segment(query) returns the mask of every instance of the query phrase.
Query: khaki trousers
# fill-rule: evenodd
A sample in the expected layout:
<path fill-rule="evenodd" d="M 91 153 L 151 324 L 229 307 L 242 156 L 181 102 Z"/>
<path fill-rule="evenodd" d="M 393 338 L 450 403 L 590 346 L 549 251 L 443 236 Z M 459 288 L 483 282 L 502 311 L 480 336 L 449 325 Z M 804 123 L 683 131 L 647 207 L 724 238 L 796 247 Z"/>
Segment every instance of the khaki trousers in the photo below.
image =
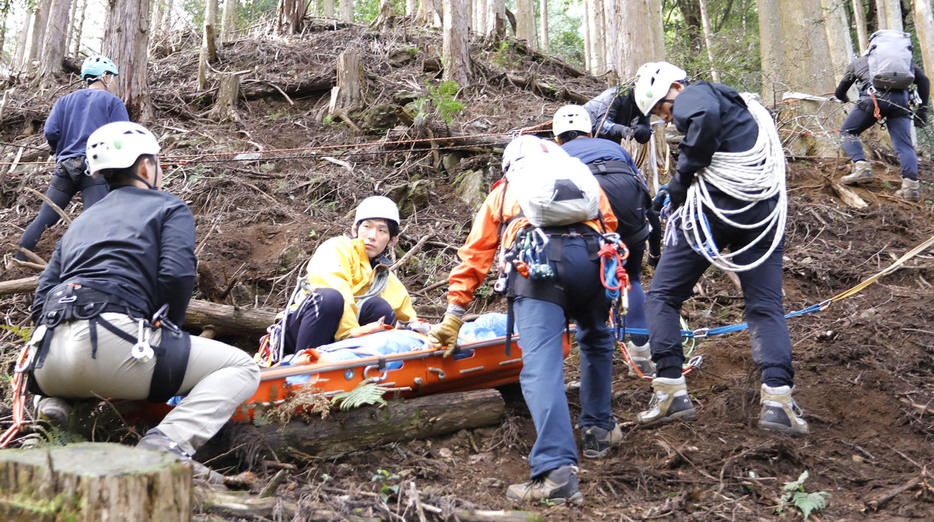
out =
<path fill-rule="evenodd" d="M 143 400 L 148 397 L 156 358 L 144 363 L 131 357 L 132 344 L 98 325 L 96 358 L 92 358 L 89 321 L 73 321 L 56 326 L 43 367 L 33 371 L 38 384 L 47 395 L 65 398 L 84 398 L 99 397 L 135 400 Z M 190 353 L 185 376 L 178 395 L 186 395 L 157 427 L 191 456 L 230 419 L 238 406 L 254 394 L 259 384 L 259 368 L 248 354 L 237 348 L 214 340 L 192 336 Z M 99 316 L 136 338 L 138 324 L 125 314 L 106 313 Z M 152 331 L 151 345 L 158 345 L 161 339 L 161 330 Z"/>

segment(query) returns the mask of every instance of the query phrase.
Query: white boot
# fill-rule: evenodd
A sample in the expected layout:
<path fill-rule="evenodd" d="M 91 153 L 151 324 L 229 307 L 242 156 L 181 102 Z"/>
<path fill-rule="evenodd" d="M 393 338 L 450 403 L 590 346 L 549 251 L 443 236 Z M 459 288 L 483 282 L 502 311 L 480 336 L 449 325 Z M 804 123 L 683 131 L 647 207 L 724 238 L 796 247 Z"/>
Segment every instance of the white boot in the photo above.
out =
<path fill-rule="evenodd" d="M 761 387 L 760 403 L 762 407 L 760 412 L 759 427 L 765 431 L 775 431 L 792 435 L 805 435 L 809 433 L 809 428 L 807 422 L 801 418 L 803 412 L 792 397 L 792 388 L 788 386 L 770 387 L 763 383 Z"/>
<path fill-rule="evenodd" d="M 895 195 L 911 202 L 918 202 L 920 198 L 919 193 L 920 185 L 918 180 L 911 180 L 903 177 L 901 188 L 895 192 Z"/>
<path fill-rule="evenodd" d="M 656 370 L 656 365 L 651 359 L 651 350 L 648 342 L 642 345 L 635 345 L 632 341 L 628 341 L 626 347 L 633 365 L 628 365 L 628 376 L 639 377 L 639 375 L 633 367 L 634 364 L 642 374 L 644 376 L 650 377 L 654 375 Z"/>
<path fill-rule="evenodd" d="M 873 177 L 870 163 L 866 161 L 858 161 L 853 164 L 851 174 L 843 176 L 841 179 L 842 184 L 851 185 L 863 183 L 872 181 Z"/>

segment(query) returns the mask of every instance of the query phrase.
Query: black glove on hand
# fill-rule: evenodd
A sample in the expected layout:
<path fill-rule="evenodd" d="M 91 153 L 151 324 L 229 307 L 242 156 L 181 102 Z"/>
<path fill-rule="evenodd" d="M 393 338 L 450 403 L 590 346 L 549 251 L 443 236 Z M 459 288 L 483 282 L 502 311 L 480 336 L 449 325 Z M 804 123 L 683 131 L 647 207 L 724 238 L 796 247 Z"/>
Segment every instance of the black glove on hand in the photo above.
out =
<path fill-rule="evenodd" d="M 681 174 L 676 173 L 668 183 L 668 188 L 671 204 L 671 211 L 673 212 L 684 204 L 686 200 L 689 184 L 682 183 Z"/>
<path fill-rule="evenodd" d="M 660 212 L 664 205 L 666 197 L 668 194 L 668 184 L 661 186 L 653 199 L 652 204 L 652 208 L 656 213 Z"/>
<path fill-rule="evenodd" d="M 641 144 L 647 143 L 651 139 L 652 133 L 651 126 L 647 125 L 637 125 L 632 128 L 633 132 L 633 136 L 636 141 Z"/>
<path fill-rule="evenodd" d="M 617 135 L 622 139 L 627 139 L 633 136 L 633 131 L 630 127 L 620 124 L 614 124 L 612 127 L 612 134 Z"/>
<path fill-rule="evenodd" d="M 914 126 L 919 128 L 927 126 L 928 121 L 928 108 L 925 106 L 921 106 L 916 109 L 913 115 Z"/>

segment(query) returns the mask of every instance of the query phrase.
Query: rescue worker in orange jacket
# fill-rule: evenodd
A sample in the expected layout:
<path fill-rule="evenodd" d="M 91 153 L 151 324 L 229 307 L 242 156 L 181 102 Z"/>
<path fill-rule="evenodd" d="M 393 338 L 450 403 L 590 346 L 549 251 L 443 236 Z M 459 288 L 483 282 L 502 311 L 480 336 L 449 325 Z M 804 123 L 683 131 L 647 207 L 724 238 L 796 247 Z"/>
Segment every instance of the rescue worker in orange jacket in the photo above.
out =
<path fill-rule="evenodd" d="M 605 195 L 595 183 L 595 190 L 599 191 L 601 218 L 565 226 L 540 228 L 548 238 L 546 252 L 554 277 L 537 279 L 513 273 L 509 287 L 522 351 L 523 368 L 520 375 L 521 388 L 536 427 L 537 438 L 530 455 L 531 481 L 510 486 L 506 495 L 511 500 L 536 502 L 545 498 L 554 503 L 582 502 L 577 476 L 578 455 L 564 385 L 562 337 L 567 319 L 573 317 L 577 322 L 576 339 L 580 347 L 581 385 L 580 395 L 581 413 L 578 422 L 582 434 L 585 457 L 604 458 L 611 445 L 622 441 L 622 434 L 610 410 L 613 339 L 607 324 L 609 301 L 600 279 L 598 254 L 602 233 L 616 231 L 616 221 Z M 476 215 L 465 245 L 457 251 L 462 262 L 449 275 L 448 308 L 441 323 L 432 329 L 428 337 L 434 346 L 448 346 L 448 354 L 456 352 L 456 342 L 465 310 L 493 264 L 500 246 L 510 247 L 524 240 L 526 233 L 538 234 L 523 213 L 513 184 L 501 180 L 495 184 Z M 587 167 L 567 155 L 556 143 L 522 135 L 504 150 L 503 173 L 530 158 L 546 168 L 567 169 L 578 165 L 588 175 Z"/>

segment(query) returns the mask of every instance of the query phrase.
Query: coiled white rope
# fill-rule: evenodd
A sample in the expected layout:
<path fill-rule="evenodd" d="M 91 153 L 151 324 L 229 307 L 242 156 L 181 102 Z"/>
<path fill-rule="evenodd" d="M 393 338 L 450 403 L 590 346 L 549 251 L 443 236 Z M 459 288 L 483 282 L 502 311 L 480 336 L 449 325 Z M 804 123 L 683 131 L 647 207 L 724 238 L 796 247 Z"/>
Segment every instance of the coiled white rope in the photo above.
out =
<path fill-rule="evenodd" d="M 750 270 L 762 264 L 774 251 L 782 240 L 787 218 L 786 167 L 782 145 L 770 113 L 758 100 L 758 96 L 751 93 L 741 93 L 759 130 L 756 143 L 750 150 L 738 153 L 718 152 L 713 155 L 710 165 L 698 172 L 694 183 L 689 187 L 685 203 L 669 223 L 679 223 L 691 247 L 706 258 L 713 265 L 724 270 L 738 272 Z M 753 229 L 764 227 L 758 237 L 742 248 L 728 253 L 722 253 L 715 243 L 705 215 L 707 209 L 726 225 L 742 229 Z M 773 198 L 778 193 L 777 204 L 771 213 L 759 222 L 747 224 L 736 222 L 731 217 L 747 211 L 760 202 Z M 712 185 L 732 198 L 749 203 L 735 210 L 726 210 L 717 207 L 710 196 L 708 185 Z M 773 230 L 772 241 L 768 249 L 762 256 L 748 264 L 737 264 L 732 260 L 737 256 L 753 248 L 766 238 Z M 671 237 L 673 230 L 668 230 L 666 240 Z"/>

